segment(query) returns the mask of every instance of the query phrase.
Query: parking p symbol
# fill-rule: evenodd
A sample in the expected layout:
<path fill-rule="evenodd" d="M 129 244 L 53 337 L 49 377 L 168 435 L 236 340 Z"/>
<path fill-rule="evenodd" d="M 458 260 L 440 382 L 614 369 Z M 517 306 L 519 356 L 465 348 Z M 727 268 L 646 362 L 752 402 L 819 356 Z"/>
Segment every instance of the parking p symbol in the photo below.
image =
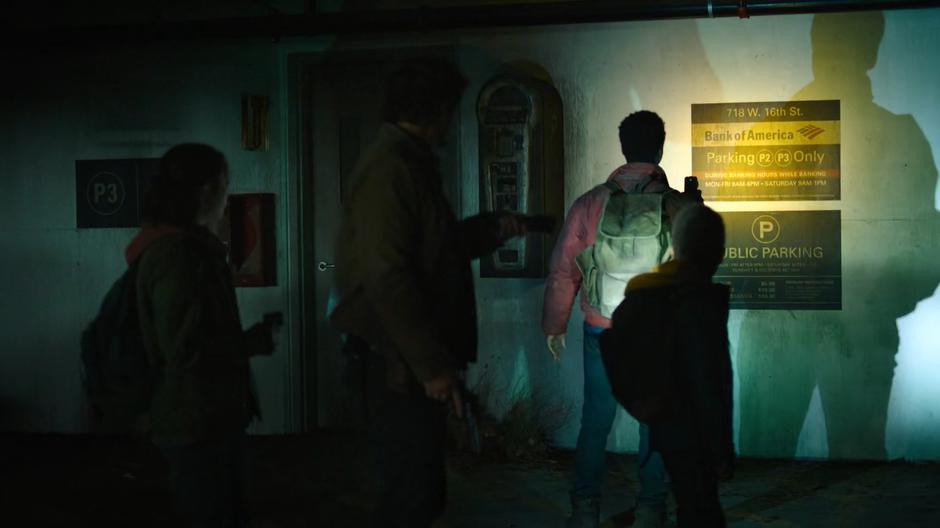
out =
<path fill-rule="evenodd" d="M 92 210 L 99 215 L 105 216 L 109 216 L 118 212 L 124 204 L 125 198 L 125 192 L 123 183 L 120 177 L 111 172 L 99 172 L 88 182 L 86 196 L 89 205 Z"/>
<path fill-rule="evenodd" d="M 770 215 L 760 215 L 753 222 L 751 228 L 753 238 L 758 242 L 764 244 L 769 244 L 777 240 L 780 234 L 780 228 L 778 220 Z"/>

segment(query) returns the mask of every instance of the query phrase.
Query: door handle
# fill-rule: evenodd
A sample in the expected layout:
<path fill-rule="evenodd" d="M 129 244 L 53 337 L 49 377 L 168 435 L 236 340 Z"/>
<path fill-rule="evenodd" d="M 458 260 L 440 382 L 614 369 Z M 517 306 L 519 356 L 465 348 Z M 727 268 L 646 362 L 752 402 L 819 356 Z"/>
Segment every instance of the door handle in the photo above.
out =
<path fill-rule="evenodd" d="M 317 266 L 317 267 L 320 272 L 324 272 L 328 269 L 332 269 L 336 267 L 334 263 L 328 263 L 324 261 L 320 261 Z"/>

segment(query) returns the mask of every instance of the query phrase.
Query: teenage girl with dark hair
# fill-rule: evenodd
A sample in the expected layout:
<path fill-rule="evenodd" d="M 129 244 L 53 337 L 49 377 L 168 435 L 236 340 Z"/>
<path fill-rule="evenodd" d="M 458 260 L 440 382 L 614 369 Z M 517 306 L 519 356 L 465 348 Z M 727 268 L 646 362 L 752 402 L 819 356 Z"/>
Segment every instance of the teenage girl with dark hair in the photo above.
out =
<path fill-rule="evenodd" d="M 160 375 L 155 388 L 149 418 L 149 435 L 169 463 L 172 495 L 177 512 L 194 526 L 232 527 L 248 525 L 244 501 L 244 430 L 259 409 L 250 384 L 249 357 L 273 353 L 275 323 L 259 323 L 244 331 L 242 327 L 226 251 L 216 234 L 227 203 L 228 169 L 224 156 L 211 146 L 183 143 L 172 148 L 161 158 L 160 171 L 148 193 L 144 208 L 145 224 L 126 252 L 128 263 L 137 265 L 136 281 L 141 329 L 148 356 Z"/>

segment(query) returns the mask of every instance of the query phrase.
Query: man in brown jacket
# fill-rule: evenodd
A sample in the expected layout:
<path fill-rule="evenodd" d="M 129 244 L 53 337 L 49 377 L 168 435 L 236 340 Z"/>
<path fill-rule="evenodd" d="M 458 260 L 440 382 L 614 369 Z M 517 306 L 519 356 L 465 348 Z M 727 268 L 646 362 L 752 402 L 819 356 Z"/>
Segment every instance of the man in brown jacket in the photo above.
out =
<path fill-rule="evenodd" d="M 429 527 L 443 512 L 446 499 L 444 458 L 445 420 L 449 402 L 457 414 L 462 413 L 458 375 L 476 357 L 477 327 L 471 260 L 497 249 L 504 241 L 525 231 L 519 215 L 495 213 L 480 215 L 459 221 L 443 193 L 439 163 L 433 149 L 443 142 L 467 81 L 450 62 L 425 60 L 407 63 L 390 75 L 385 99 L 383 124 L 374 143 L 364 151 L 355 170 L 356 184 L 346 205 L 337 245 L 337 285 L 341 297 L 330 319 L 346 333 L 363 339 L 370 346 L 370 368 L 376 380 L 368 385 L 368 398 L 375 408 L 369 430 L 376 449 L 381 498 L 373 522 L 376 527 Z"/>

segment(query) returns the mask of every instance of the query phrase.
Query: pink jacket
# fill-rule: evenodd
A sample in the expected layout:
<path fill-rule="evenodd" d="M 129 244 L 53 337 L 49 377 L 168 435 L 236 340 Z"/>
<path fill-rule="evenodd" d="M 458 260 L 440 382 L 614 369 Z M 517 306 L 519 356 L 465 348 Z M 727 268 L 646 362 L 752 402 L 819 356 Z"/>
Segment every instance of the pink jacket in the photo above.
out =
<path fill-rule="evenodd" d="M 594 243 L 598 224 L 602 215 L 606 197 L 611 193 L 605 185 L 598 185 L 578 198 L 571 207 L 552 254 L 543 305 L 542 328 L 545 335 L 557 335 L 566 333 L 573 304 L 581 286 L 582 275 L 575 261 L 576 257 Z M 662 192 L 669 188 L 665 172 L 657 165 L 649 163 L 629 163 L 618 168 L 609 176 L 607 181 L 613 181 L 626 191 L 643 188 L 644 192 Z M 608 329 L 611 324 L 609 319 L 605 318 L 582 297 L 581 306 L 587 324 Z"/>

